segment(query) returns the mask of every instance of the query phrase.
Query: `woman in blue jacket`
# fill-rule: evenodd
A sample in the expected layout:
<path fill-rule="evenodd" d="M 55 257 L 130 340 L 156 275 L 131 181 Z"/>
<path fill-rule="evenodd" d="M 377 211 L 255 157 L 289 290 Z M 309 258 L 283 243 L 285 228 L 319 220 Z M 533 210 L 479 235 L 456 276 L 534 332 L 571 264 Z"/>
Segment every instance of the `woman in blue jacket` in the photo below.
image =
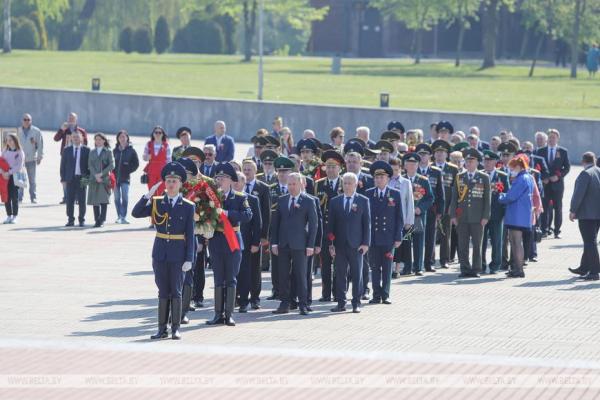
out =
<path fill-rule="evenodd" d="M 533 206 L 533 202 L 532 198 L 534 190 L 532 176 L 527 172 L 528 166 L 527 160 L 522 157 L 515 157 L 508 164 L 510 170 L 512 182 L 508 192 L 500 194 L 498 199 L 500 203 L 506 205 L 506 209 L 504 221 L 505 226 L 508 230 L 508 238 L 511 246 L 512 264 L 511 270 L 507 274 L 508 278 L 524 277 L 523 267 L 524 261 L 523 232 L 528 232 L 531 228 Z"/>

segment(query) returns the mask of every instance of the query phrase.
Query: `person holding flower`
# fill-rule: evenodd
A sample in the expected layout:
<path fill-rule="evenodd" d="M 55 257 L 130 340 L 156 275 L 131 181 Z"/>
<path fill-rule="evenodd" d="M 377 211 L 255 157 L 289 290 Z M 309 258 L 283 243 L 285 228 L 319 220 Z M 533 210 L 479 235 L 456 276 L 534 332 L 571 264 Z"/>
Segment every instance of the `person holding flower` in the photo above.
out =
<path fill-rule="evenodd" d="M 531 230 L 532 218 L 534 186 L 535 184 L 532 177 L 528 172 L 528 167 L 526 155 L 520 155 L 512 159 L 508 164 L 511 172 L 512 184 L 507 193 L 503 193 L 499 195 L 499 202 L 506 205 L 505 225 L 508 230 L 508 236 L 510 243 L 512 259 L 511 268 L 507 273 L 508 278 L 524 277 L 523 267 L 524 261 L 524 254 L 523 235 Z"/>
<path fill-rule="evenodd" d="M 393 251 L 401 246 L 402 241 L 404 222 L 401 203 L 402 199 L 399 191 L 388 186 L 389 181 L 393 174 L 392 166 L 383 161 L 375 161 L 370 168 L 370 173 L 374 177 L 375 187 L 368 189 L 365 195 L 369 200 L 371 212 L 371 239 L 370 266 L 372 273 L 373 297 L 368 303 L 373 304 L 391 304 L 390 297 L 390 286 L 392 271 Z"/>
<path fill-rule="evenodd" d="M 491 207 L 490 218 L 484 229 L 482 247 L 482 273 L 489 267 L 489 274 L 496 274 L 500 268 L 502 263 L 503 235 L 503 225 L 505 206 L 499 203 L 498 198 L 500 194 L 505 193 L 509 190 L 510 186 L 508 175 L 496 167 L 500 157 L 498 154 L 490 150 L 484 150 L 484 172 L 490 177 L 491 193 Z M 491 244 L 491 261 L 488 266 L 486 254 L 489 237 Z"/>

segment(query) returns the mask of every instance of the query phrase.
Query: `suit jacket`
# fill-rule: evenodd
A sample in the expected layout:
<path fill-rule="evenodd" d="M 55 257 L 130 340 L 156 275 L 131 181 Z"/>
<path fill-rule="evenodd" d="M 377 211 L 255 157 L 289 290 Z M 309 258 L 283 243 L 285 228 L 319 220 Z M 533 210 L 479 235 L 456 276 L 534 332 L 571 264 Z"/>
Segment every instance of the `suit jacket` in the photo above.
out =
<path fill-rule="evenodd" d="M 538 149 L 537 155 L 545 159 L 548 167 L 549 173 L 549 177 L 556 176 L 560 177 L 558 181 L 553 183 L 549 181 L 549 184 L 564 184 L 563 179 L 570 171 L 570 164 L 568 156 L 568 152 L 565 148 L 558 146 L 556 152 L 554 160 L 550 163 L 549 154 L 549 150 L 548 146 Z"/>
<path fill-rule="evenodd" d="M 215 145 L 216 149 L 216 156 L 215 160 L 218 162 L 228 162 L 233 160 L 235 152 L 235 145 L 234 141 L 232 137 L 224 134 L 221 139 L 221 144 L 217 146 L 217 140 L 216 135 L 212 135 L 206 138 L 205 144 L 211 144 Z"/>
<path fill-rule="evenodd" d="M 358 179 L 358 183 L 357 192 L 360 194 L 365 195 L 368 189 L 372 188 L 374 185 L 374 181 L 373 177 L 369 174 L 364 172 L 359 172 L 361 173 L 357 174 Z"/>
<path fill-rule="evenodd" d="M 485 150 L 489 150 L 490 148 L 490 147 L 489 143 L 485 141 L 480 140 L 478 141 L 477 150 L 479 150 L 481 152 L 483 152 Z"/>
<path fill-rule="evenodd" d="M 261 237 L 262 221 L 262 216 L 260 208 L 260 203 L 259 198 L 251 194 L 247 194 L 247 198 L 252 214 L 252 218 L 247 222 L 242 222 L 240 225 L 240 229 L 243 241 L 247 249 L 249 250 L 250 246 L 259 246 Z"/>
<path fill-rule="evenodd" d="M 152 253 L 152 257 L 155 261 L 164 262 L 177 262 L 194 261 L 195 253 L 194 218 L 195 207 L 193 202 L 184 198 L 181 195 L 173 208 L 170 203 L 166 194 L 163 196 L 155 196 L 150 200 L 143 197 L 137 202 L 132 211 L 132 216 L 136 218 L 144 218 L 152 215 L 153 205 L 156 209 L 157 213 L 155 216 L 155 228 L 157 233 L 176 235 L 184 234 L 185 240 L 168 240 L 156 237 L 154 241 Z"/>
<path fill-rule="evenodd" d="M 491 210 L 491 194 L 490 179 L 488 175 L 480 171 L 475 171 L 473 178 L 470 182 L 468 176 L 468 172 L 464 171 L 457 176 L 452 195 L 452 201 L 450 209 L 450 214 L 452 218 L 457 218 L 459 223 L 480 223 L 482 219 L 490 220 Z"/>
<path fill-rule="evenodd" d="M 200 173 L 202 173 L 202 175 L 207 176 L 211 178 L 214 178 L 215 174 L 215 171 L 217 164 L 215 161 L 210 167 L 210 173 L 209 170 L 209 166 L 203 163 L 200 169 Z"/>
<path fill-rule="evenodd" d="M 290 195 L 288 194 L 279 197 L 272 217 L 271 236 L 271 244 L 279 246 L 281 248 L 289 248 L 293 250 L 302 250 L 308 248 L 314 248 L 318 226 L 316 209 L 314 199 L 304 193 L 300 193 L 298 197 L 294 208 L 290 209 Z"/>
<path fill-rule="evenodd" d="M 387 246 L 391 249 L 395 241 L 402 241 L 402 236 L 404 223 L 401 202 L 402 201 L 400 192 L 387 186 L 384 192 L 383 200 L 379 198 L 377 187 L 367 190 L 366 195 L 370 202 L 371 220 L 371 244 L 374 246 Z"/>
<path fill-rule="evenodd" d="M 269 186 L 263 182 L 256 179 L 254 181 L 254 185 L 250 194 L 257 197 L 259 201 L 260 210 L 262 225 L 260 234 L 263 239 L 269 239 L 269 230 L 271 219 L 271 195 Z"/>
<path fill-rule="evenodd" d="M 323 233 L 324 229 L 323 224 L 323 218 L 319 200 L 316 196 L 311 195 L 307 193 L 304 193 L 312 199 L 315 205 L 316 210 L 317 214 L 317 231 L 315 239 L 315 247 L 320 247 L 322 243 L 323 237 Z"/>
<path fill-rule="evenodd" d="M 370 206 L 368 198 L 356 192 L 348 213 L 344 210 L 345 196 L 342 194 L 331 199 L 328 208 L 329 217 L 327 228 L 327 237 L 330 241 L 333 234 L 333 242 L 334 246 L 348 246 L 352 248 L 357 248 L 362 245 L 370 246 L 371 240 L 371 221 Z"/>
<path fill-rule="evenodd" d="M 600 197 L 600 167 L 594 166 L 587 168 L 580 173 L 576 180 L 574 190 L 571 201 L 570 212 L 574 213 L 579 220 L 600 220 L 600 208 L 598 205 L 598 200 Z"/>
<path fill-rule="evenodd" d="M 66 146 L 61 155 L 60 172 L 61 182 L 67 182 L 72 181 L 75 175 L 76 161 L 73 153 L 74 151 L 73 146 Z M 84 145 L 80 145 L 80 168 L 81 176 L 89 176 L 90 172 L 88 167 L 90 149 Z"/>
<path fill-rule="evenodd" d="M 534 154 L 529 155 L 530 163 L 530 167 L 536 170 L 540 173 L 541 177 L 541 179 L 545 179 L 549 177 L 549 170 L 545 159 L 544 158 Z"/>

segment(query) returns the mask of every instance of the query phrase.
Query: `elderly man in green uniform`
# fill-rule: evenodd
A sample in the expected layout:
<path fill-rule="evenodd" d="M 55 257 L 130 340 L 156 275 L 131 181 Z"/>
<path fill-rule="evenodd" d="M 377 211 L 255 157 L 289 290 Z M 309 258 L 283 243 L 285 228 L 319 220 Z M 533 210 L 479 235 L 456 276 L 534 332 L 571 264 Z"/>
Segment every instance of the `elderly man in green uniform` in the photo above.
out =
<path fill-rule="evenodd" d="M 476 168 L 481 161 L 481 155 L 477 149 L 469 148 L 464 151 L 465 163 L 466 170 L 458 175 L 453 189 L 450 210 L 452 222 L 457 227 L 458 241 L 458 254 L 461 272 L 459 277 L 464 278 L 479 277 L 482 270 L 482 259 L 481 255 L 483 231 L 490 217 L 491 209 L 491 192 L 489 176 Z M 472 262 L 469 261 L 469 244 L 471 240 L 473 248 Z"/>

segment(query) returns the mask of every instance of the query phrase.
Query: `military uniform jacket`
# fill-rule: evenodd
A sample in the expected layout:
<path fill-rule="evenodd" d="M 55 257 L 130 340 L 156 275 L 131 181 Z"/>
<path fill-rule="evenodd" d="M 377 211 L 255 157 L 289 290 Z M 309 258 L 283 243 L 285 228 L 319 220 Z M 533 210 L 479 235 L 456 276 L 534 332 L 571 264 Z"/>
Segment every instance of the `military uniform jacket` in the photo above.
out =
<path fill-rule="evenodd" d="M 153 245 L 152 256 L 153 260 L 160 262 L 184 262 L 186 261 L 193 262 L 195 255 L 194 216 L 195 206 L 193 202 L 184 198 L 180 195 L 174 207 L 172 207 L 166 194 L 163 196 L 155 196 L 149 200 L 144 196 L 137 202 L 132 211 L 132 217 L 139 218 L 153 216 L 154 220 L 154 224 L 157 234 L 170 235 L 184 235 L 184 240 L 176 239 L 162 238 L 156 237 Z"/>
<path fill-rule="evenodd" d="M 452 193 L 452 202 L 450 208 L 450 214 L 452 218 L 456 218 L 458 223 L 480 223 L 482 219 L 490 219 L 491 211 L 491 199 L 490 180 L 488 175 L 480 171 L 473 172 L 473 179 L 469 181 L 468 176 L 468 172 L 464 171 L 457 175 L 456 181 Z"/>
<path fill-rule="evenodd" d="M 444 214 L 448 214 L 452 197 L 452 192 L 456 177 L 459 172 L 459 168 L 455 165 L 451 163 L 447 162 L 441 168 L 438 166 L 442 173 L 442 177 L 444 190 L 445 202 Z"/>
<path fill-rule="evenodd" d="M 262 225 L 261 232 L 261 238 L 268 239 L 269 235 L 268 233 L 270 224 L 271 208 L 271 190 L 269 186 L 264 182 L 255 179 L 253 187 L 251 188 L 251 192 L 250 194 L 257 197 L 259 201 Z"/>
<path fill-rule="evenodd" d="M 273 174 L 269 176 L 267 175 L 263 172 L 264 173 L 260 173 L 256 174 L 256 179 L 260 180 L 268 185 L 273 185 L 271 184 L 277 183 L 277 173 L 273 171 Z"/>
<path fill-rule="evenodd" d="M 443 214 L 445 210 L 445 195 L 443 177 L 442 171 L 437 167 L 430 164 L 427 168 L 423 169 L 419 166 L 417 171 L 422 175 L 427 177 L 429 181 L 431 189 L 434 195 L 434 201 L 432 206 L 429 211 L 433 212 L 437 215 Z"/>
<path fill-rule="evenodd" d="M 415 210 L 418 206 L 422 213 L 421 215 L 425 215 L 425 214 L 434 203 L 434 195 L 427 177 L 417 174 L 412 182 L 414 205 Z M 406 174 L 404 177 L 411 181 L 411 180 Z"/>
<path fill-rule="evenodd" d="M 398 190 L 386 187 L 384 193 L 383 198 L 379 198 L 379 189 L 375 187 L 367 190 L 366 197 L 369 199 L 371 212 L 371 246 L 384 246 L 393 247 L 394 242 L 402 240 L 403 226 L 404 226 L 401 202 L 401 195 Z"/>
<path fill-rule="evenodd" d="M 491 204 L 490 221 L 500 221 L 503 219 L 505 212 L 505 205 L 501 204 L 498 199 L 500 193 L 507 193 L 510 187 L 508 175 L 499 169 L 496 169 L 487 175 L 490 177 L 491 195 Z"/>
<path fill-rule="evenodd" d="M 323 226 L 327 227 L 329 222 L 328 213 L 329 209 L 328 208 L 329 202 L 335 197 L 342 193 L 343 193 L 342 180 L 341 176 L 339 176 L 334 188 L 330 186 L 328 178 L 323 178 L 316 181 L 315 186 L 315 195 L 319 200 L 321 207 L 323 218 Z M 324 242 L 326 238 L 324 234 Z"/>
<path fill-rule="evenodd" d="M 227 216 L 238 238 L 241 250 L 244 250 L 244 244 L 240 230 L 240 224 L 249 222 L 252 218 L 252 212 L 245 193 L 230 190 L 223 202 L 222 208 L 227 211 Z M 216 231 L 211 239 L 209 239 L 209 250 L 212 252 L 217 251 L 230 253 L 230 249 L 226 239 L 222 232 Z"/>
<path fill-rule="evenodd" d="M 374 186 L 374 180 L 372 176 L 368 173 L 362 171 L 358 174 L 357 175 L 358 179 L 357 186 L 357 191 L 359 194 L 366 195 L 367 190 L 368 190 Z"/>

